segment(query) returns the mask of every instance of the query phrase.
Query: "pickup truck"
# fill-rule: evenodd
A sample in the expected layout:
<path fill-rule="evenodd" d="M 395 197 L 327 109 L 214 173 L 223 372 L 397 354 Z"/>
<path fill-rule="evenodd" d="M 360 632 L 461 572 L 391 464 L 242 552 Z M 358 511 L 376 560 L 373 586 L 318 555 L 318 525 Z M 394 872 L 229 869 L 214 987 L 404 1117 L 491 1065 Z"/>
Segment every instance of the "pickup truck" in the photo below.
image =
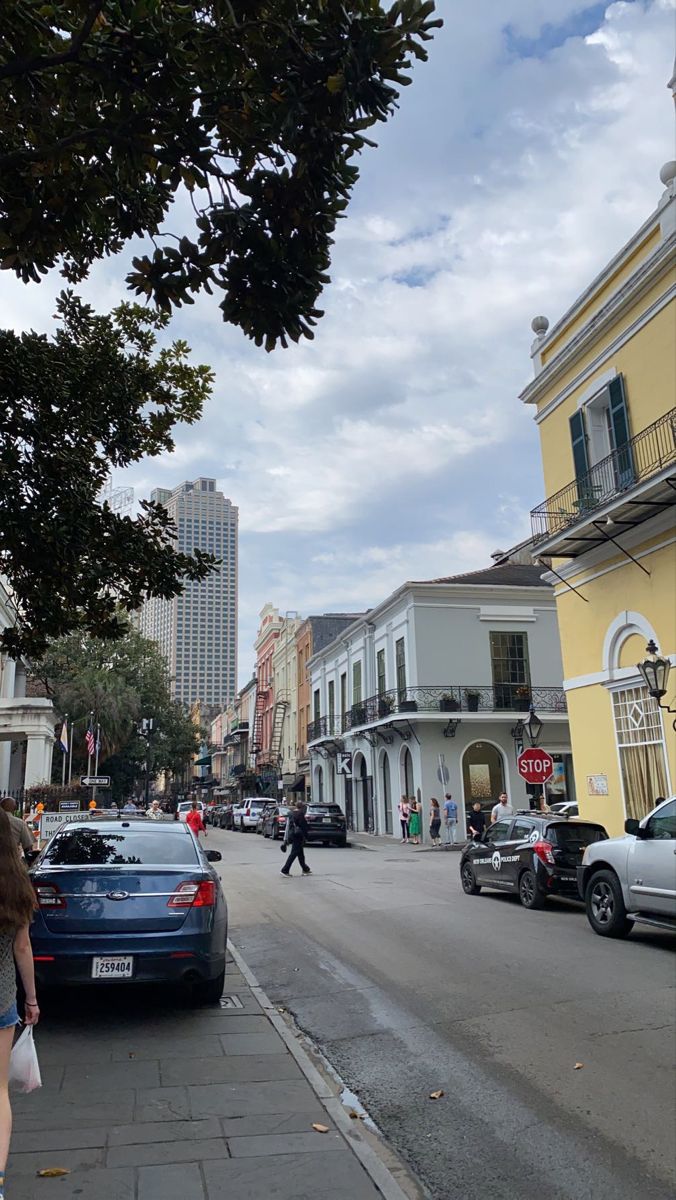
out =
<path fill-rule="evenodd" d="M 627 937 L 635 922 L 676 931 L 676 796 L 660 802 L 654 810 L 641 820 L 629 819 L 625 821 L 625 835 L 588 845 L 584 853 L 582 863 L 577 869 L 579 891 L 585 903 L 588 920 L 595 932 L 602 936 L 614 938 Z"/>

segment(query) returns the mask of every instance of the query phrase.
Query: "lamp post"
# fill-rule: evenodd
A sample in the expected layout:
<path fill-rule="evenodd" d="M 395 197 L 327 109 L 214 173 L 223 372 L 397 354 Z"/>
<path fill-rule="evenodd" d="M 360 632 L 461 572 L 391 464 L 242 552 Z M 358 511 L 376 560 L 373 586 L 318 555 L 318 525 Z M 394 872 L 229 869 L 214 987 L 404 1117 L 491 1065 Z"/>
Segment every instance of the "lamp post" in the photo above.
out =
<path fill-rule="evenodd" d="M 666 695 L 671 665 L 670 659 L 660 657 L 658 648 L 652 638 L 646 646 L 646 653 L 651 656 L 637 666 L 648 692 L 656 701 L 659 708 L 671 714 L 676 713 L 676 709 L 672 708 L 667 704 L 662 704 L 661 700 Z M 672 724 L 676 732 L 676 719 Z"/>
<path fill-rule="evenodd" d="M 145 780 L 144 794 L 146 810 L 147 809 L 149 800 L 150 766 L 151 741 L 154 724 L 154 718 L 144 718 L 141 722 L 140 732 L 146 743 Z"/>

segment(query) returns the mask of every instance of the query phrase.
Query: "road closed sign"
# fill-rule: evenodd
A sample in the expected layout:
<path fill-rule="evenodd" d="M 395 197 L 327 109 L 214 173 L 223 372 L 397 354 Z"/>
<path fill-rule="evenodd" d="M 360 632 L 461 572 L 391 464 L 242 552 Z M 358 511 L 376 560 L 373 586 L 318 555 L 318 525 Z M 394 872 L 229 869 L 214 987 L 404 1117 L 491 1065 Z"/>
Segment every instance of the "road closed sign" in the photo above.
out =
<path fill-rule="evenodd" d="M 42 812 L 40 819 L 40 840 L 43 842 L 50 839 L 53 835 L 62 825 L 75 821 L 82 821 L 88 819 L 88 814 L 80 812 Z"/>
<path fill-rule="evenodd" d="M 517 763 L 519 773 L 527 784 L 540 785 L 544 784 L 552 777 L 554 770 L 554 762 L 552 757 L 547 751 L 536 748 L 528 748 L 520 754 Z"/>

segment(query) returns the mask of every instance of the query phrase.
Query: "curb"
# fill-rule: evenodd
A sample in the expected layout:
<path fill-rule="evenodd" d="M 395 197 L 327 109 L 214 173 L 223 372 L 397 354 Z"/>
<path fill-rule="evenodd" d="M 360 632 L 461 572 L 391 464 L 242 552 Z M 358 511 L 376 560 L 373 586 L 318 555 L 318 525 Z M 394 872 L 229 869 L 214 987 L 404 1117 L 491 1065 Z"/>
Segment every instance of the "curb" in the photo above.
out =
<path fill-rule="evenodd" d="M 410 1200 L 391 1173 L 372 1148 L 362 1137 L 356 1123 L 347 1114 L 341 1102 L 335 1095 L 285 1022 L 230 939 L 228 939 L 228 950 L 255 997 L 301 1070 L 322 1105 L 346 1140 L 372 1182 L 386 1200 Z"/>

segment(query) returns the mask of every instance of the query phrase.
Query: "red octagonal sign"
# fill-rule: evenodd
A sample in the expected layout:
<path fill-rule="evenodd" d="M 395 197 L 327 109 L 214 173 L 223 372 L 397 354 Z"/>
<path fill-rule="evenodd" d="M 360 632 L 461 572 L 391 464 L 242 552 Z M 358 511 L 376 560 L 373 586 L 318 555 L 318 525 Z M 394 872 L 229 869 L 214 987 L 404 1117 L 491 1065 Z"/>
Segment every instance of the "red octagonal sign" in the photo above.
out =
<path fill-rule="evenodd" d="M 528 748 L 519 755 L 517 764 L 519 773 L 527 783 L 535 785 L 544 784 L 552 777 L 554 769 L 554 762 L 552 757 L 547 751 L 536 748 Z"/>

